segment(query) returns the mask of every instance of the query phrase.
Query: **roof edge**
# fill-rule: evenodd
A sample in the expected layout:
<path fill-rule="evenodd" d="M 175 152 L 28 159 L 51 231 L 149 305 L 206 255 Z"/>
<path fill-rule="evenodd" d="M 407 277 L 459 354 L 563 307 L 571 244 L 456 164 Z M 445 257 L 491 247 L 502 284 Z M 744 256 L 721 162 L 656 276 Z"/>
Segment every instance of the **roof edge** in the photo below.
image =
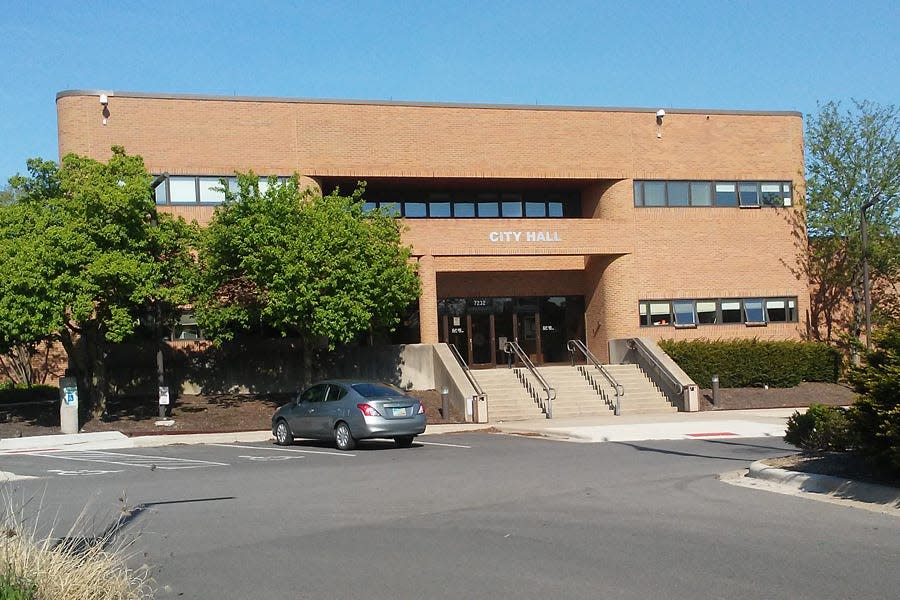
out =
<path fill-rule="evenodd" d="M 434 108 L 465 108 L 511 110 L 597 112 L 625 112 L 656 113 L 659 108 L 544 105 L 436 102 L 414 101 L 309 98 L 275 97 L 231 96 L 196 94 L 95 90 L 72 89 L 60 91 L 56 95 L 56 101 L 67 97 L 104 95 L 115 97 L 172 100 L 251 102 L 356 105 L 417 107 Z M 772 111 L 672 108 L 664 107 L 667 113 L 684 114 L 780 116 L 804 116 L 798 111 Z"/>

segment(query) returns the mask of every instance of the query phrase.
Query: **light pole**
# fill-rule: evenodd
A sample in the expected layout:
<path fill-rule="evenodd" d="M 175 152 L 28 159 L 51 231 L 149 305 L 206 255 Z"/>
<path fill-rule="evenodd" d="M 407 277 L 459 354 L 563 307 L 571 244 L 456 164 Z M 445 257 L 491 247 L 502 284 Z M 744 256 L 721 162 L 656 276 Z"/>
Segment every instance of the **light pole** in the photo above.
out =
<path fill-rule="evenodd" d="M 861 206 L 861 234 L 862 256 L 863 278 L 863 297 L 865 318 L 866 336 L 866 347 L 867 351 L 871 350 L 871 297 L 869 277 L 868 252 L 868 239 L 866 211 L 879 201 L 879 194 L 877 191 L 872 197 Z"/>

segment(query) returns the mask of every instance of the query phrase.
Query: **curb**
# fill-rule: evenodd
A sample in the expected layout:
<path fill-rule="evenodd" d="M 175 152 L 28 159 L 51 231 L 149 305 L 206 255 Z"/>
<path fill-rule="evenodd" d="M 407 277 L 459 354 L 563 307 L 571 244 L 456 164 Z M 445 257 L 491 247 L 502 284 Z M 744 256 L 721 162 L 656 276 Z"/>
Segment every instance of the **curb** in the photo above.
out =
<path fill-rule="evenodd" d="M 762 461 L 756 461 L 750 465 L 747 477 L 775 482 L 795 489 L 799 491 L 827 495 L 843 499 L 883 505 L 887 507 L 896 509 L 900 508 L 900 489 L 894 487 L 858 481 L 827 475 L 805 473 L 783 469 L 771 466 Z"/>

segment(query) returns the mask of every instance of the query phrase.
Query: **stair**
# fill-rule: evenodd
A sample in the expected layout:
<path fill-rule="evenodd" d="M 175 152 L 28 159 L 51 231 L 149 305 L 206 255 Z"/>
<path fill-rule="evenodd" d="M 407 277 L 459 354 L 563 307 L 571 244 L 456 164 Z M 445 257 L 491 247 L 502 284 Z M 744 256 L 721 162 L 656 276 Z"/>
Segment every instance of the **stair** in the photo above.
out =
<path fill-rule="evenodd" d="M 578 369 L 570 366 L 543 366 L 538 369 L 551 386 L 556 389 L 556 398 L 552 404 L 552 414 L 554 419 L 590 416 L 612 415 L 613 411 L 603 395 L 604 390 L 597 390 L 591 383 Z M 612 397 L 614 402 L 615 394 L 613 390 Z"/>
<path fill-rule="evenodd" d="M 622 364 L 620 365 L 604 365 L 604 367 L 624 389 L 624 395 L 621 402 L 621 414 L 640 414 L 677 412 L 677 408 L 670 403 L 668 399 L 655 385 L 639 366 L 634 364 Z M 614 402 L 614 392 L 612 397 Z"/>
<path fill-rule="evenodd" d="M 509 421 L 546 418 L 546 416 L 536 402 L 532 399 L 515 374 L 514 369 L 500 368 L 472 371 L 472 374 L 482 388 L 487 397 L 489 420 L 493 422 L 500 421 Z"/>

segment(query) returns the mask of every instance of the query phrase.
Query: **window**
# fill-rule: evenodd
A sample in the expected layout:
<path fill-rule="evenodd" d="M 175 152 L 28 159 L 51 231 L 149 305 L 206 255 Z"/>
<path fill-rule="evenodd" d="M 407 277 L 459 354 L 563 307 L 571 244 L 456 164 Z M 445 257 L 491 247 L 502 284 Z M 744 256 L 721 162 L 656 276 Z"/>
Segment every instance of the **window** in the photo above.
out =
<path fill-rule="evenodd" d="M 651 302 L 649 305 L 649 311 L 650 325 L 655 326 L 667 325 L 671 323 L 670 306 L 668 302 Z"/>
<path fill-rule="evenodd" d="M 768 182 L 762 183 L 755 181 L 731 182 L 687 181 L 643 181 L 637 180 L 633 182 L 634 202 L 635 207 L 657 207 L 661 206 L 676 207 L 694 206 L 749 207 L 778 207 L 791 205 L 790 182 Z"/>
<path fill-rule="evenodd" d="M 651 207 L 666 206 L 665 187 L 665 182 L 659 181 L 645 181 L 643 184 L 643 194 L 644 206 Z"/>
<path fill-rule="evenodd" d="M 698 323 L 703 324 L 714 324 L 718 322 L 717 315 L 716 300 L 704 300 L 702 301 L 697 301 L 696 306 L 698 319 Z"/>
<path fill-rule="evenodd" d="M 499 204 L 495 201 L 488 201 L 479 199 L 477 206 L 478 217 L 483 218 L 487 217 L 492 218 L 499 217 Z"/>
<path fill-rule="evenodd" d="M 777 298 L 717 299 L 643 300 L 639 302 L 639 321 L 641 326 L 658 326 L 673 325 L 677 328 L 692 328 L 703 325 L 742 323 L 747 326 L 764 326 L 771 322 L 794 322 L 798 320 L 796 298 L 786 297 Z"/>
<path fill-rule="evenodd" d="M 716 206 L 737 206 L 737 202 L 736 187 L 734 183 L 715 183 L 715 189 L 716 193 L 715 198 L 715 202 Z"/>
<path fill-rule="evenodd" d="M 545 217 L 547 214 L 547 204 L 540 202 L 525 202 L 525 217 Z"/>
<path fill-rule="evenodd" d="M 667 188 L 667 202 L 668 206 L 689 206 L 689 182 L 669 182 Z"/>
<path fill-rule="evenodd" d="M 428 211 L 429 217 L 436 218 L 445 218 L 451 216 L 451 205 L 449 195 L 445 194 L 431 194 L 429 197 L 429 206 Z"/>
<path fill-rule="evenodd" d="M 220 190 L 221 186 L 219 178 L 211 177 L 199 177 L 199 188 L 200 194 L 199 198 L 200 202 L 220 203 L 224 202 L 225 198 L 224 190 Z"/>
<path fill-rule="evenodd" d="M 745 324 L 765 324 L 765 314 L 763 306 L 763 300 L 759 299 L 746 299 L 743 301 L 745 317 Z"/>
<path fill-rule="evenodd" d="M 674 324 L 676 328 L 692 328 L 697 326 L 697 314 L 695 310 L 695 302 L 691 300 L 677 300 L 672 302 L 674 318 Z"/>
<path fill-rule="evenodd" d="M 712 199 L 711 186 L 709 182 L 691 182 L 690 184 L 691 206 L 712 206 Z"/>
<path fill-rule="evenodd" d="M 548 216 L 553 217 L 564 217 L 563 207 L 563 203 L 559 202 L 548 202 Z"/>
<path fill-rule="evenodd" d="M 172 340 L 199 340 L 204 339 L 202 332 L 192 312 L 184 312 L 180 317 L 178 322 L 172 330 Z"/>
<path fill-rule="evenodd" d="M 742 183 L 738 185 L 739 193 L 739 201 L 741 207 L 760 207 L 760 201 L 756 183 Z"/>
<path fill-rule="evenodd" d="M 194 177 L 173 176 L 169 178 L 169 196 L 170 202 L 174 204 L 197 203 L 197 197 L 196 182 Z"/>
<path fill-rule="evenodd" d="M 475 206 L 474 202 L 458 202 L 453 205 L 453 213 L 455 217 L 459 217 L 468 218 L 475 217 Z"/>
<path fill-rule="evenodd" d="M 501 203 L 502 217 L 515 218 L 523 216 L 522 203 L 520 200 L 514 200 L 505 198 Z"/>
<path fill-rule="evenodd" d="M 779 299 L 768 299 L 765 301 L 766 315 L 767 322 L 797 322 L 796 300 L 787 298 L 781 298 Z"/>
<path fill-rule="evenodd" d="M 739 300 L 727 301 L 723 300 L 721 304 L 722 323 L 738 323 L 742 322 L 741 303 Z"/>
<path fill-rule="evenodd" d="M 168 203 L 168 188 L 167 181 L 164 180 L 155 188 L 154 193 L 155 197 L 155 201 L 157 205 L 164 205 Z"/>
<path fill-rule="evenodd" d="M 763 183 L 760 187 L 760 201 L 761 205 L 774 207 L 785 206 L 782 193 L 782 188 L 781 184 Z"/>
<path fill-rule="evenodd" d="M 427 205 L 423 202 L 406 202 L 404 205 L 404 216 L 408 218 L 423 218 L 427 216 Z"/>

